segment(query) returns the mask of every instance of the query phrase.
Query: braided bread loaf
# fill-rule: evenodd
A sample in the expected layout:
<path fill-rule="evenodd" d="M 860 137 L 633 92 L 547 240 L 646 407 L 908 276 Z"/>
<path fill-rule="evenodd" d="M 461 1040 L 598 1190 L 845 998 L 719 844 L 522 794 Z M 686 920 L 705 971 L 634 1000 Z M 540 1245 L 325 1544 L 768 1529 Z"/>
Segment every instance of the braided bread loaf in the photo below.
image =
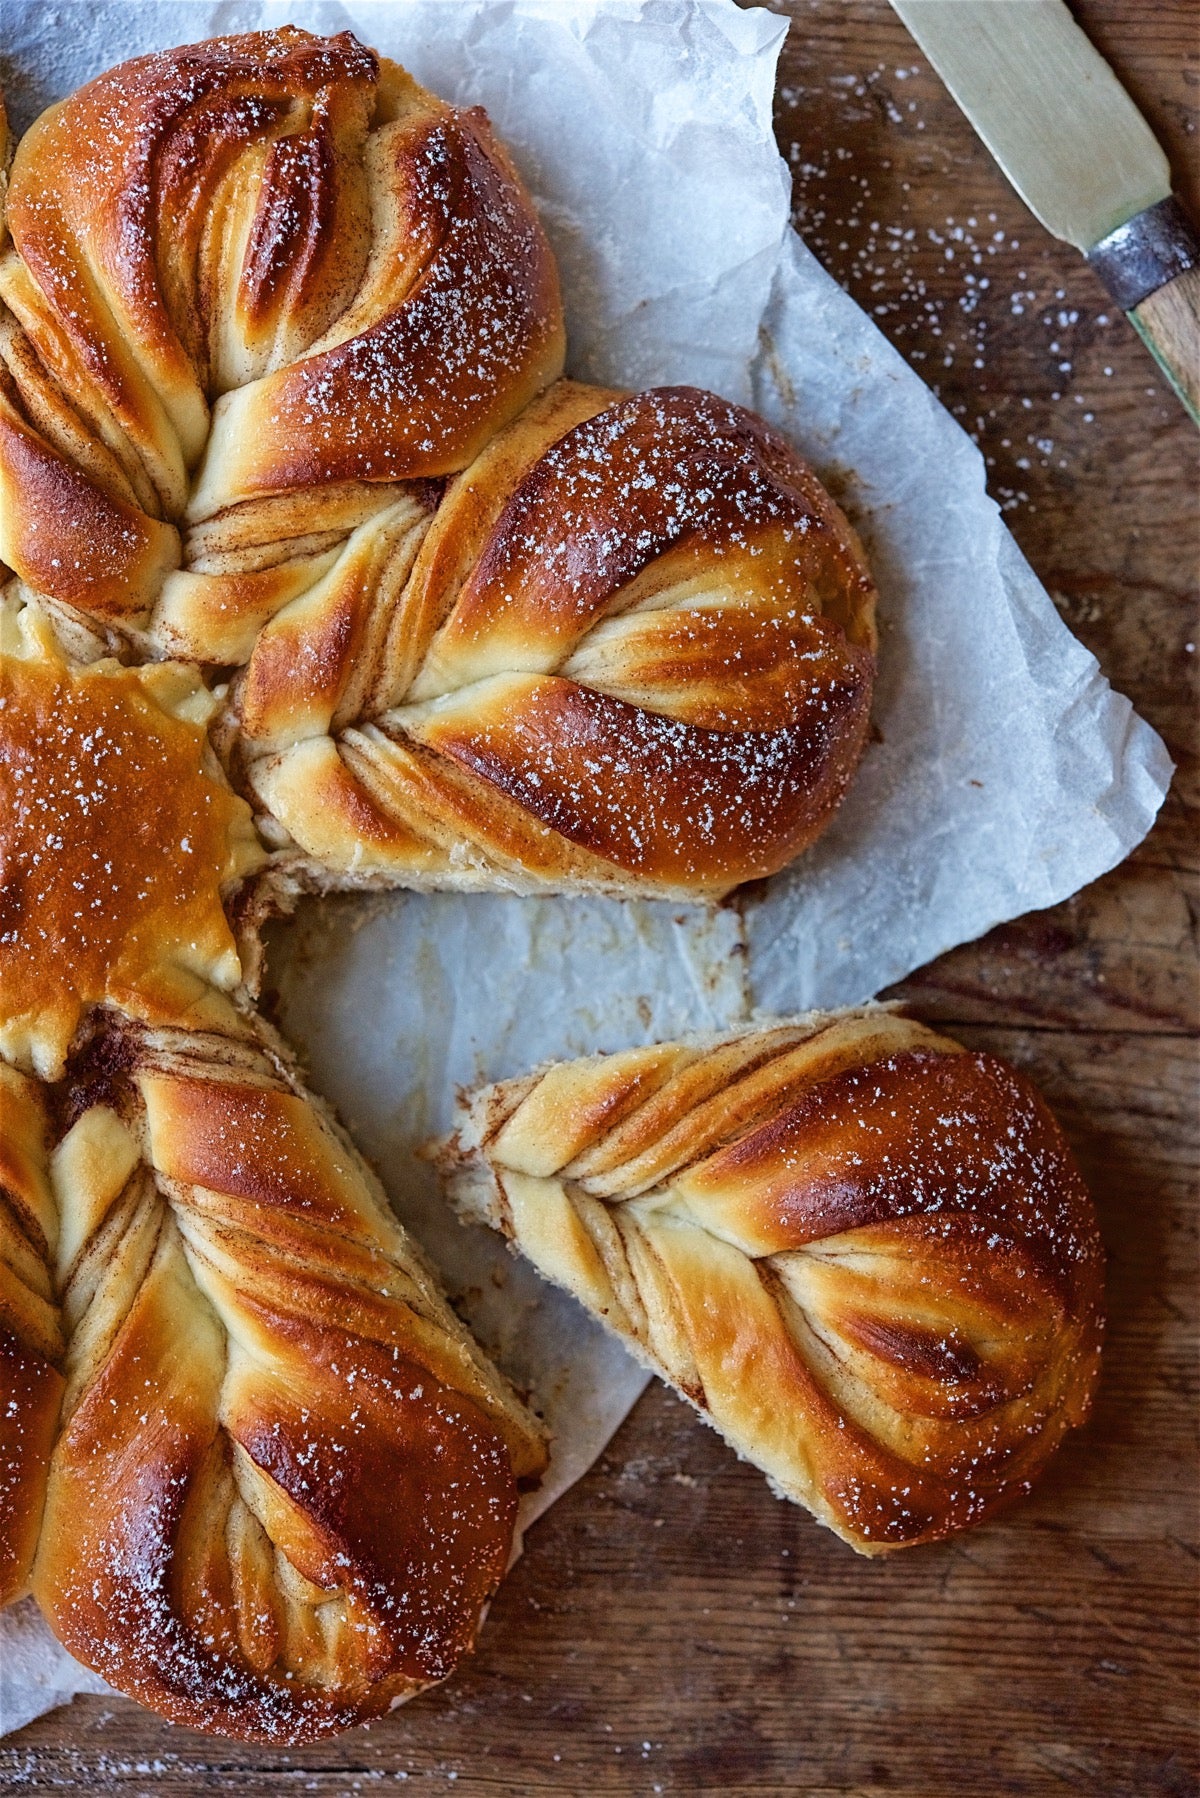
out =
<path fill-rule="evenodd" d="M 80 1659 L 169 1718 L 258 1740 L 299 1741 L 342 1729 L 445 1676 L 469 1644 L 510 1554 L 518 1482 L 537 1479 L 546 1461 L 541 1430 L 475 1348 L 350 1144 L 302 1091 L 281 1047 L 248 1008 L 234 926 L 240 884 L 264 862 L 245 804 L 226 785 L 203 728 L 216 700 L 186 666 L 73 665 L 61 655 L 39 607 L 5 602 L 0 826 L 4 911 L 0 940 L 0 1441 L 0 1603 L 31 1587 L 61 1641 Z"/>
<path fill-rule="evenodd" d="M 0 259 L 0 556 L 77 636 L 85 624 L 114 653 L 239 669 L 219 742 L 272 845 L 291 851 L 294 873 L 318 886 L 388 884 L 713 895 L 780 868 L 818 834 L 841 798 L 865 741 L 874 663 L 874 592 L 851 527 L 791 449 L 747 412 L 687 388 L 627 397 L 558 380 L 565 348 L 554 261 L 526 195 L 480 112 L 456 113 L 345 34 L 327 41 L 289 28 L 139 58 L 92 83 L 39 119 L 17 149 L 7 206 L 13 246 Z"/>
<path fill-rule="evenodd" d="M 565 1064 L 481 1090 L 465 1104 L 460 1130 L 434 1153 L 460 1213 L 492 1224 L 549 1279 L 575 1294 L 772 1481 L 865 1555 L 938 1538 L 982 1519 L 1028 1487 L 1069 1428 L 1085 1417 L 1096 1383 L 1102 1322 L 1102 1256 L 1092 1208 L 1061 1135 L 1041 1100 L 1014 1070 L 884 1008 L 871 1008 L 703 1041 L 673 1043 Z"/>

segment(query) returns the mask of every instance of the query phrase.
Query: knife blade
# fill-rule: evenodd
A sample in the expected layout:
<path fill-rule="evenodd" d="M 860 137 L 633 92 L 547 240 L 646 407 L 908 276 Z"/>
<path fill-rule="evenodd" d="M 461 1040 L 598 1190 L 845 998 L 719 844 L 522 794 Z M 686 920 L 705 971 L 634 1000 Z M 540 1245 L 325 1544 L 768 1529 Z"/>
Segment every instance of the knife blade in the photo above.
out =
<path fill-rule="evenodd" d="M 892 5 L 1027 206 L 1052 234 L 1081 250 L 1145 341 L 1192 416 L 1200 424 L 1200 239 L 1173 195 L 1169 162 L 1149 126 L 1111 69 L 1072 17 L 1064 0 L 892 0 Z"/>

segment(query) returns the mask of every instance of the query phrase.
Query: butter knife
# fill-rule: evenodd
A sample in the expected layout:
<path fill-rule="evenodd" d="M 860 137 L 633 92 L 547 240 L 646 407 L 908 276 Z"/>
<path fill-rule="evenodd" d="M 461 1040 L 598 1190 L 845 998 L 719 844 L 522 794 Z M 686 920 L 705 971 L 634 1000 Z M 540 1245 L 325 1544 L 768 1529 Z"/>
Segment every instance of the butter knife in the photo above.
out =
<path fill-rule="evenodd" d="M 1026 205 L 1052 234 L 1081 250 L 1155 357 L 1193 419 L 1200 424 L 1200 238 L 1173 194 L 1169 164 L 1150 128 L 1110 68 L 1073 19 L 1064 0 L 892 0 L 893 6 Z"/>

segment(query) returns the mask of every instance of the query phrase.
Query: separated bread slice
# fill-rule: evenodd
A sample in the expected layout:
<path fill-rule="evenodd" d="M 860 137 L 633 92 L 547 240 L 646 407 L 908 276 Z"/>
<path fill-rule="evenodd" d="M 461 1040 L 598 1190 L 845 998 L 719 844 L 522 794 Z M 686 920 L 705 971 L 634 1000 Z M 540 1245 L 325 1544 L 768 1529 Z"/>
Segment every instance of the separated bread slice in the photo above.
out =
<path fill-rule="evenodd" d="M 491 1223 L 550 1280 L 572 1292 L 787 1495 L 866 1555 L 939 1538 L 976 1522 L 1028 1489 L 1068 1429 L 1085 1418 L 1097 1380 L 1102 1324 L 1102 1252 L 1092 1206 L 1059 1128 L 1035 1090 L 1013 1069 L 886 1008 L 872 1007 L 550 1066 L 464 1098 L 460 1128 L 434 1152 L 459 1214 Z"/>

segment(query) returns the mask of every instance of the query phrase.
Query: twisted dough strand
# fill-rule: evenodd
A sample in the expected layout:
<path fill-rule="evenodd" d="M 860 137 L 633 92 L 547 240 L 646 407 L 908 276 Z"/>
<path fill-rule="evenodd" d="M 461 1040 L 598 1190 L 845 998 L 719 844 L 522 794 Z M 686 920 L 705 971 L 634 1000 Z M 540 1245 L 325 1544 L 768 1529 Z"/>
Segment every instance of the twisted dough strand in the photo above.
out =
<path fill-rule="evenodd" d="M 465 1215 L 489 1221 L 549 1278 L 574 1293 L 789 1495 L 865 1554 L 940 1537 L 979 1520 L 1027 1489 L 1066 1431 L 1085 1417 L 1098 1374 L 1103 1264 L 1093 1213 L 1064 1141 L 1040 1099 L 1013 1070 L 887 1010 L 874 1009 L 716 1040 L 666 1045 L 568 1064 L 478 1092 L 438 1157 L 451 1197 Z"/>
<path fill-rule="evenodd" d="M 48 1117 L 41 1086 L 0 1060 L 0 1263 L 5 1273 L 0 1285 L 0 1519 L 0 1606 L 25 1591 L 42 1521 L 46 1473 L 57 1428 L 63 1384 L 61 1372 L 65 1343 L 52 1273 L 59 1224 L 48 1175 Z"/>
<path fill-rule="evenodd" d="M 874 665 L 874 592 L 854 533 L 806 466 L 756 418 L 686 387 L 627 397 L 558 380 L 565 347 L 554 262 L 525 192 L 481 114 L 454 112 L 346 35 L 326 41 L 290 30 L 225 39 L 139 59 L 93 82 L 39 120 L 18 148 L 9 201 L 13 246 L 0 259 L 0 554 L 82 648 L 84 620 L 110 651 L 241 669 L 221 741 L 225 756 L 297 876 L 319 886 L 382 884 L 713 895 L 782 867 L 819 833 L 840 801 L 865 742 Z"/>
<path fill-rule="evenodd" d="M 873 666 L 872 590 L 848 527 L 810 473 L 779 438 L 744 411 L 691 389 L 667 389 L 622 399 L 563 382 L 531 407 L 447 492 L 390 614 L 358 563 L 377 554 L 378 520 L 315 591 L 281 611 L 262 631 L 237 690 L 236 717 L 249 786 L 265 809 L 311 857 L 350 883 L 383 879 L 417 885 L 564 887 L 685 894 L 714 893 L 777 870 L 817 835 L 842 796 L 866 735 Z"/>
<path fill-rule="evenodd" d="M 61 1224 L 56 1267 L 66 1348 L 61 1363 L 65 1387 L 31 1589 L 66 1647 L 122 1688 L 175 1720 L 278 1742 L 335 1732 L 444 1676 L 472 1641 L 482 1605 L 505 1571 L 519 1479 L 538 1475 L 545 1460 L 540 1434 L 466 1336 L 352 1149 L 300 1091 L 261 1030 L 245 1037 L 130 1028 L 106 1017 L 70 1067 L 58 1101 L 70 1123 L 50 1159 Z"/>
<path fill-rule="evenodd" d="M 302 1090 L 282 1051 L 251 1010 L 238 952 L 239 882 L 262 865 L 245 804 L 228 789 L 203 729 L 214 701 L 190 669 L 167 663 L 129 669 L 107 660 L 78 667 L 62 656 L 37 605 L 0 604 L 5 653 L 0 768 L 0 1208 L 0 1603 L 31 1589 L 66 1647 L 117 1685 L 172 1718 L 258 1740 L 294 1741 L 340 1730 L 445 1675 L 470 1642 L 508 1559 L 519 1480 L 537 1478 L 546 1460 L 541 1430 L 471 1343 L 354 1151 Z"/>
<path fill-rule="evenodd" d="M 199 578 L 208 610 L 246 604 L 245 573 L 311 553 L 314 539 L 344 537 L 348 509 L 386 505 L 389 485 L 457 471 L 562 368 L 563 338 L 555 263 L 521 186 L 480 112 L 456 113 L 346 34 L 325 41 L 289 27 L 145 56 L 103 75 L 42 116 L 19 144 L 7 204 L 13 247 L 0 264 L 7 391 L 0 398 L 0 476 L 8 512 L 2 555 L 32 588 L 131 632 L 144 627 L 171 571 L 187 561 L 186 525 L 200 526 L 203 558 L 230 558 Z M 285 502 L 288 494 L 304 494 L 304 543 Z M 217 661 L 235 659 L 194 643 L 186 652 Z"/>

